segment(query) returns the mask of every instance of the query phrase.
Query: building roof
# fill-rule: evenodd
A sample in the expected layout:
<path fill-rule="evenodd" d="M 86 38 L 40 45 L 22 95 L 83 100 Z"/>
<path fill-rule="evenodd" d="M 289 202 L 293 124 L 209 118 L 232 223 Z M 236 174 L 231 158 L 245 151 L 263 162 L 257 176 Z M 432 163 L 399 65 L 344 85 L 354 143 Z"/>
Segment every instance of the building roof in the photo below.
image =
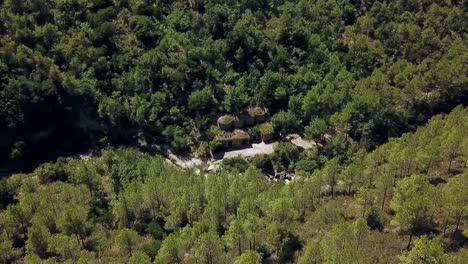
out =
<path fill-rule="evenodd" d="M 219 123 L 217 124 L 222 124 L 227 125 L 232 123 L 236 121 L 237 121 L 238 118 L 236 116 L 232 115 L 224 115 L 220 117 L 219 117 L 217 122 Z"/>
<path fill-rule="evenodd" d="M 263 108 L 259 107 L 250 107 L 246 109 L 246 112 L 252 117 L 256 116 L 260 116 L 266 114 L 267 110 Z"/>
<path fill-rule="evenodd" d="M 226 140 L 243 140 L 250 139 L 250 135 L 246 132 L 244 130 L 238 129 L 236 129 L 232 132 L 224 132 L 218 135 L 217 138 L 217 139 L 221 141 Z"/>

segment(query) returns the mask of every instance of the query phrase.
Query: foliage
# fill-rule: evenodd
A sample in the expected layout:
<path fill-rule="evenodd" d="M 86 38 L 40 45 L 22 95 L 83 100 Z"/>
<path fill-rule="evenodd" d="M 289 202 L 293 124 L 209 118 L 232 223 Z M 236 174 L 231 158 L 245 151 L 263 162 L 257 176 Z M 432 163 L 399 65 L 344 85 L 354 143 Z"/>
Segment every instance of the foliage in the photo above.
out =
<path fill-rule="evenodd" d="M 447 255 L 444 251 L 442 244 L 441 238 L 435 238 L 431 239 L 427 236 L 423 236 L 414 242 L 415 244 L 411 251 L 407 252 L 400 256 L 400 260 L 402 264 L 406 264 L 431 263 L 436 263 L 440 264 L 447 263 Z"/>
<path fill-rule="evenodd" d="M 51 177 L 37 178 L 43 171 L 38 169 L 31 175 L 19 175 L 6 180 L 14 187 L 14 198 L 0 213 L 1 258 L 10 261 L 26 261 L 30 262 L 51 261 L 80 263 L 111 262 L 133 262 L 182 263 L 205 262 L 212 263 L 257 262 L 269 259 L 280 262 L 293 261 L 296 255 L 298 263 L 345 263 L 351 259 L 359 263 L 380 263 L 386 257 L 396 257 L 404 247 L 403 234 L 409 233 L 411 237 L 438 232 L 443 237 L 447 230 L 454 231 L 443 240 L 454 244 L 466 226 L 466 171 L 452 176 L 455 170 L 462 171 L 466 153 L 462 151 L 454 157 L 441 150 L 447 148 L 438 131 L 443 128 L 452 133 L 465 129 L 464 108 L 457 108 L 451 114 L 436 117 L 416 132 L 391 141 L 370 153 L 360 150 L 342 163 L 339 158 L 325 159 L 313 151 L 302 152 L 291 143 L 279 143 L 272 156 L 258 156 L 251 162 L 264 171 L 281 166 L 296 168 L 294 180 L 286 184 L 281 181 L 269 181 L 262 172 L 243 159 L 226 160 L 221 170 L 199 175 L 193 171 L 175 167 L 158 156 L 151 156 L 130 148 L 106 149 L 98 156 L 81 159 L 61 159 L 43 166 L 50 167 Z M 448 256 L 441 248 L 440 239 L 427 240 L 424 236 L 416 241 L 412 250 L 402 255 L 402 261 L 412 262 L 429 257 L 458 261 L 458 256 Z M 318 167 L 312 171 L 301 169 L 294 163 L 301 158 L 317 162 Z M 437 141 L 436 149 L 429 157 L 425 151 L 412 153 L 427 145 L 427 137 Z M 447 182 L 434 187 L 428 174 L 445 173 Z M 390 228 L 389 223 L 401 228 L 402 233 L 384 232 Z M 376 245 L 385 249 L 384 255 L 376 257 L 374 253 Z M 446 170 L 452 158 L 452 170 Z M 399 151 L 397 156 L 392 154 L 395 149 Z M 67 177 L 55 177 L 61 173 Z"/>
<path fill-rule="evenodd" d="M 466 107 L 468 63 L 466 3 L 462 1 L 283 1 L 153 1 L 68 0 L 26 1 L 0 0 L 0 160 L 21 171 L 36 169 L 30 175 L 19 175 L 0 181 L 0 262 L 15 263 L 235 263 L 290 263 L 296 260 L 301 263 L 378 263 L 382 258 L 374 259 L 376 247 L 384 247 L 383 257 L 401 255 L 403 234 L 410 233 L 409 249 L 413 236 L 440 234 L 444 239 L 421 237 L 410 252 L 402 254 L 402 262 L 466 262 L 466 251 L 444 253 L 444 246 L 456 251 L 466 238 L 466 175 L 468 116 Z M 273 132 L 282 140 L 290 133 L 299 133 L 322 144 L 316 152 L 302 151 L 292 144 L 280 142 L 271 156 L 256 157 L 252 162 L 259 170 L 243 159 L 224 160 L 221 170 L 209 173 L 186 170 L 168 164 L 163 158 L 138 151 L 138 147 L 153 150 L 153 146 L 167 146 L 177 153 L 196 152 L 204 158 L 211 158 L 220 144 L 214 138 L 219 129 L 211 129 L 220 115 L 239 112 L 250 106 L 267 107 L 272 116 L 271 122 L 258 127 L 261 134 Z M 268 180 L 262 172 L 294 174 L 295 178 L 287 184 L 280 180 Z M 56 158 L 83 152 L 91 147 L 100 151 L 99 155 L 82 159 Z M 401 229 L 398 235 L 388 223 Z"/>

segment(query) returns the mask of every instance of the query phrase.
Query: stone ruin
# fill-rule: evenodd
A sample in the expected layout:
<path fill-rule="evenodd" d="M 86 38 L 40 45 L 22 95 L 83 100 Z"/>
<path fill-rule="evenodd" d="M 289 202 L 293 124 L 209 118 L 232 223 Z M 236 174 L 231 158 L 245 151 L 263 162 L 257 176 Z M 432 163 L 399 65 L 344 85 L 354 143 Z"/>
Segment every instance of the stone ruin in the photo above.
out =
<path fill-rule="evenodd" d="M 241 112 L 237 114 L 227 114 L 222 116 L 218 118 L 217 123 L 218 126 L 223 132 L 215 138 L 226 148 L 236 148 L 245 146 L 249 145 L 251 140 L 251 136 L 246 132 L 241 129 L 256 125 L 265 122 L 269 119 L 269 114 L 267 109 L 258 107 L 250 107 Z"/>

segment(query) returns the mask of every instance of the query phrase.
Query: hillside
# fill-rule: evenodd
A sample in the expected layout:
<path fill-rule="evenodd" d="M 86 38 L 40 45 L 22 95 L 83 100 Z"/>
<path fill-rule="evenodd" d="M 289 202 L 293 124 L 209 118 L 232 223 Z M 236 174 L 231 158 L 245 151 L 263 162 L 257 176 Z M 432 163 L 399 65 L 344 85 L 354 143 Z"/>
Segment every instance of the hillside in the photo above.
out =
<path fill-rule="evenodd" d="M 223 170 L 205 175 L 178 168 L 160 157 L 147 155 L 133 149 L 125 148 L 104 150 L 99 157 L 81 159 L 61 158 L 57 162 L 43 164 L 30 175 L 17 175 L 1 181 L 2 200 L 0 218 L 1 260 L 34 263 L 66 262 L 71 263 L 152 263 L 246 263 L 304 263 L 351 263 L 412 263 L 418 259 L 431 257 L 438 263 L 467 263 L 468 175 L 466 171 L 467 152 L 468 108 L 457 107 L 451 114 L 436 116 L 415 132 L 394 139 L 368 154 L 363 150 L 357 152 L 349 162 L 341 163 L 337 157 L 324 162 L 322 168 L 309 173 L 296 168 L 296 178 L 290 183 L 268 180 L 261 171 L 265 162 L 243 163 L 239 161 L 226 164 Z M 285 153 L 277 151 L 269 159 L 276 164 Z M 302 157 L 310 158 L 310 153 Z M 260 169 L 253 166 L 260 164 Z"/>
<path fill-rule="evenodd" d="M 346 0 L 320 1 L 303 0 L 299 1 L 243 1 L 71 0 L 5 0 L 0 3 L 0 161 L 8 160 L 16 167 L 34 168 L 41 162 L 52 160 L 59 156 L 110 146 L 146 144 L 154 152 L 162 145 L 169 145 L 175 151 L 181 153 L 193 152 L 214 139 L 217 133 L 210 128 L 220 114 L 237 112 L 248 106 L 259 106 L 271 109 L 276 135 L 292 132 L 302 133 L 309 124 L 325 123 L 326 130 L 343 129 L 361 146 L 369 150 L 422 124 L 434 114 L 448 112 L 456 105 L 467 102 L 467 39 L 468 19 L 466 6 L 463 1 L 350 1 Z"/>
<path fill-rule="evenodd" d="M 445 0 L 0 0 L 0 263 L 83 263 L 270 264 L 282 263 L 369 264 L 384 263 L 421 264 L 468 264 L 468 1 Z"/>

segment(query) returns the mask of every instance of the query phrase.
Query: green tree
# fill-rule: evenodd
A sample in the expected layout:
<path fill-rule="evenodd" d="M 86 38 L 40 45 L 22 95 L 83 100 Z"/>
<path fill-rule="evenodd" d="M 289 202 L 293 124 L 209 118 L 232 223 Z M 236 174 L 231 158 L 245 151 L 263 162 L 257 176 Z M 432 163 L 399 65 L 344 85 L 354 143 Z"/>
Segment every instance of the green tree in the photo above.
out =
<path fill-rule="evenodd" d="M 130 257 L 130 258 L 128 262 L 130 264 L 150 264 L 152 263 L 150 257 L 144 253 L 142 252 L 138 252 L 134 254 Z"/>
<path fill-rule="evenodd" d="M 434 187 L 431 185 L 426 177 L 422 175 L 413 175 L 413 176 L 405 178 L 399 181 L 395 190 L 394 195 L 389 206 L 395 211 L 395 216 L 392 220 L 392 224 L 399 226 L 404 230 L 409 232 L 410 235 L 407 247 L 409 249 L 411 245 L 412 237 L 418 232 L 431 225 L 430 221 L 430 217 L 434 209 L 432 199 L 434 196 Z"/>
<path fill-rule="evenodd" d="M 364 219 L 360 218 L 353 223 L 344 223 L 336 225 L 326 234 L 321 243 L 323 248 L 323 255 L 325 259 L 325 263 L 350 263 L 351 260 L 354 263 L 367 263 L 365 252 L 361 245 L 366 241 L 369 234 L 367 225 Z"/>
<path fill-rule="evenodd" d="M 258 264 L 262 263 L 262 255 L 256 251 L 250 250 L 248 250 L 242 254 L 234 263 L 235 264 Z"/>
<path fill-rule="evenodd" d="M 8 263 L 16 258 L 18 254 L 12 245 L 12 241 L 6 240 L 2 240 L 0 237 L 0 262 L 4 263 Z"/>
<path fill-rule="evenodd" d="M 468 173 L 464 173 L 454 177 L 444 186 L 443 186 L 440 194 L 443 198 L 443 204 L 441 204 L 441 208 L 443 212 L 445 222 L 443 230 L 444 236 L 448 224 L 451 223 L 455 225 L 453 235 L 455 235 L 459 228 L 463 218 L 468 214 Z"/>
<path fill-rule="evenodd" d="M 180 240 L 177 236 L 173 234 L 169 234 L 163 242 L 157 256 L 156 261 L 158 263 L 176 263 L 178 264 L 183 263 L 183 255 L 182 246 L 183 246 Z"/>
<path fill-rule="evenodd" d="M 28 254 L 31 255 L 36 255 L 42 258 L 46 258 L 48 251 L 48 241 L 50 234 L 46 226 L 39 223 L 35 223 L 30 227 L 28 229 L 28 239 L 25 246 Z"/>
<path fill-rule="evenodd" d="M 115 241 L 117 247 L 122 256 L 126 259 L 128 259 L 132 257 L 138 251 L 140 242 L 140 237 L 136 231 L 130 229 L 124 228 L 125 229 L 118 230 L 116 234 Z"/>
<path fill-rule="evenodd" d="M 319 242 L 310 242 L 305 246 L 303 254 L 299 257 L 298 262 L 298 264 L 318 264 L 323 263 L 324 259 L 323 258 L 323 251 L 321 246 Z"/>
<path fill-rule="evenodd" d="M 325 181 L 331 189 L 330 194 L 331 194 L 333 198 L 335 194 L 335 189 L 336 185 L 337 185 L 341 170 L 341 166 L 339 162 L 338 158 L 334 158 L 332 159 L 326 163 L 326 165 L 322 171 L 323 176 Z"/>
<path fill-rule="evenodd" d="M 5 210 L 8 205 L 14 201 L 14 196 L 16 192 L 15 187 L 5 179 L 0 179 L 0 210 Z"/>
<path fill-rule="evenodd" d="M 400 256 L 400 263 L 405 264 L 441 264 L 448 263 L 447 255 L 444 251 L 442 240 L 438 237 L 431 239 L 427 236 L 423 236 L 415 241 L 414 246 L 411 250 L 405 253 Z"/>
<path fill-rule="evenodd" d="M 229 90 L 224 98 L 223 105 L 225 110 L 229 112 L 239 112 L 244 108 L 247 106 L 249 99 L 247 94 L 239 87 L 234 87 Z"/>
<path fill-rule="evenodd" d="M 211 91 L 208 87 L 204 88 L 205 89 L 195 91 L 190 95 L 188 105 L 189 109 L 199 112 L 204 112 L 211 109 L 216 102 L 214 96 Z"/>
<path fill-rule="evenodd" d="M 234 248 L 237 248 L 237 252 L 238 256 L 242 256 L 243 249 L 242 242 L 245 237 L 245 234 L 243 226 L 240 220 L 239 219 L 235 219 L 231 221 L 227 234 L 230 245 Z"/>
<path fill-rule="evenodd" d="M 51 235 L 48 240 L 48 251 L 49 251 L 60 256 L 61 260 L 64 261 L 68 260 L 76 262 L 79 259 L 81 246 L 79 241 L 76 238 L 61 234 L 57 234 L 55 235 Z"/>
<path fill-rule="evenodd" d="M 224 244 L 218 235 L 214 232 L 208 232 L 201 235 L 196 242 L 193 249 L 194 253 L 194 257 L 199 261 L 203 263 L 213 264 L 218 263 L 223 263 L 225 258 L 224 253 Z"/>
<path fill-rule="evenodd" d="M 85 240 L 89 227 L 90 223 L 88 221 L 88 217 L 89 209 L 85 206 L 76 204 L 72 204 L 67 206 L 60 215 L 57 220 L 57 224 L 60 230 L 64 233 L 68 235 L 74 235 L 79 243 L 82 249 L 86 248 L 85 247 Z"/>
<path fill-rule="evenodd" d="M 464 248 L 465 249 L 461 249 L 459 254 L 457 255 L 452 255 L 448 257 L 448 263 L 455 264 L 464 264 L 468 258 L 468 249 Z"/>
<path fill-rule="evenodd" d="M 282 136 L 286 136 L 286 134 L 294 132 L 299 128 L 300 121 L 290 112 L 281 111 L 274 115 L 273 116 L 271 120 L 273 128 L 275 132 Z"/>
<path fill-rule="evenodd" d="M 310 122 L 308 126 L 305 127 L 304 133 L 307 139 L 313 140 L 316 142 L 323 142 L 324 136 L 328 129 L 328 127 L 326 123 L 323 119 L 319 118 L 313 118 Z"/>

